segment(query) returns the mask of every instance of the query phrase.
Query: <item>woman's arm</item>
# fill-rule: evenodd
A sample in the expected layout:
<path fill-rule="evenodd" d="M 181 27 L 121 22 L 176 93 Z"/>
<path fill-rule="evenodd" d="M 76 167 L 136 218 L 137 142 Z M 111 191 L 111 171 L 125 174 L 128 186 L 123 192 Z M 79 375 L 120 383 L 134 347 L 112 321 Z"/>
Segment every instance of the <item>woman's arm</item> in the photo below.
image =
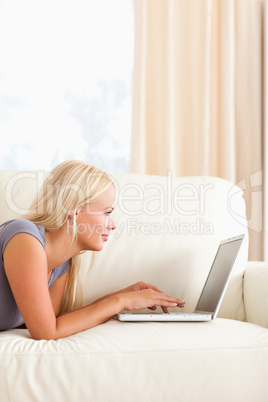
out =
<path fill-rule="evenodd" d="M 102 306 L 91 307 L 90 312 L 85 309 L 81 309 L 56 317 L 57 310 L 59 302 L 58 300 L 53 304 L 48 287 L 48 274 L 46 254 L 40 242 L 34 237 L 25 233 L 21 233 L 14 236 L 7 245 L 4 252 L 4 261 L 5 271 L 15 299 L 18 307 L 21 313 L 27 328 L 34 339 L 56 339 L 68 336 L 84 330 L 107 320 L 115 314 L 120 306 L 117 299 L 108 303 L 104 301 Z"/>
<path fill-rule="evenodd" d="M 63 275 L 56 279 L 54 283 L 50 286 L 49 291 L 51 300 L 53 307 L 54 312 L 56 317 L 60 314 L 61 304 L 63 295 L 68 276 L 68 269 Z"/>
<path fill-rule="evenodd" d="M 130 310 L 156 306 L 173 307 L 182 303 L 179 299 L 173 298 L 153 289 L 145 289 L 114 294 L 91 305 L 61 315 L 56 317 L 52 302 L 48 288 L 48 276 L 46 255 L 40 242 L 35 238 L 28 234 L 22 233 L 13 237 L 7 245 L 4 254 L 4 263 L 6 274 L 17 304 L 27 327 L 31 335 L 35 339 L 56 339 L 63 338 L 90 328 L 105 322 L 111 318 L 120 311 L 124 309 Z"/>

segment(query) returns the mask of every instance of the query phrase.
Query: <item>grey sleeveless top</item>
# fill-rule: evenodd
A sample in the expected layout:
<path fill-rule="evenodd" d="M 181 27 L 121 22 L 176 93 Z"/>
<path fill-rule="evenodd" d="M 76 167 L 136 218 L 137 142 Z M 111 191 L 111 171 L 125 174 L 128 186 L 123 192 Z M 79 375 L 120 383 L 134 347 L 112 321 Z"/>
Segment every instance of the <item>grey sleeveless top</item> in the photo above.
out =
<path fill-rule="evenodd" d="M 45 233 L 44 227 L 35 224 L 28 220 L 22 219 L 15 219 L 5 223 L 0 226 L 0 303 L 0 331 L 6 330 L 20 326 L 24 323 L 23 319 L 17 306 L 6 276 L 3 261 L 3 254 L 6 246 L 11 238 L 18 233 L 26 233 L 30 234 L 39 240 L 45 250 L 46 246 Z M 52 271 L 48 286 L 49 288 L 55 281 L 55 280 L 66 272 L 69 266 L 69 260 L 64 263 Z"/>

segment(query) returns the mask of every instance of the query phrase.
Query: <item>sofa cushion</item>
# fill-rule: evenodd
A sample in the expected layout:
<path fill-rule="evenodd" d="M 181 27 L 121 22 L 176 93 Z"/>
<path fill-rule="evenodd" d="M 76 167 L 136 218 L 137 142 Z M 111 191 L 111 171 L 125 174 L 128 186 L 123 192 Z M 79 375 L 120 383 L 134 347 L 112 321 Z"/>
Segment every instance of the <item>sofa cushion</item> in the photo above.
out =
<path fill-rule="evenodd" d="M 193 402 L 202 400 L 207 402 L 224 401 L 262 402 L 267 401 L 268 389 L 267 375 L 268 369 L 268 330 L 255 325 L 226 319 L 217 319 L 213 322 L 203 323 L 123 323 L 113 320 L 99 326 L 67 338 L 56 341 L 33 341 L 27 330 L 12 330 L 0 334 L 0 367 L 1 389 L 1 402 L 14 401 L 89 401 L 105 402 L 110 401 L 134 402 L 141 401 L 176 401 Z"/>
<path fill-rule="evenodd" d="M 244 277 L 244 302 L 246 313 L 247 321 L 268 328 L 268 267 L 267 262 L 260 262 L 252 261 L 247 264 L 247 266 Z"/>

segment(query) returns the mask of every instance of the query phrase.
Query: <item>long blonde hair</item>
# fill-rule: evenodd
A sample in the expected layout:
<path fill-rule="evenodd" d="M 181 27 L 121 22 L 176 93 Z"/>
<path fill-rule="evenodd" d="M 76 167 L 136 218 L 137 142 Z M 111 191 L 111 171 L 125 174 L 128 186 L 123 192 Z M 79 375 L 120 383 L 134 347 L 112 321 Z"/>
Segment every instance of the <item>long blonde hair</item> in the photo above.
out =
<path fill-rule="evenodd" d="M 113 183 L 113 179 L 107 173 L 100 169 L 81 161 L 73 160 L 69 160 L 60 164 L 53 169 L 44 182 L 37 196 L 33 202 L 28 213 L 24 218 L 28 219 L 34 223 L 42 226 L 48 231 L 56 231 L 65 224 L 70 215 L 70 211 L 73 211 L 73 236 L 72 241 L 74 241 L 77 234 L 75 219 L 75 213 L 78 208 L 94 201 Z M 69 268 L 69 273 L 62 301 L 61 312 L 65 312 L 80 307 L 82 303 L 81 287 L 79 283 L 79 273 L 81 256 L 78 254 L 71 258 Z"/>

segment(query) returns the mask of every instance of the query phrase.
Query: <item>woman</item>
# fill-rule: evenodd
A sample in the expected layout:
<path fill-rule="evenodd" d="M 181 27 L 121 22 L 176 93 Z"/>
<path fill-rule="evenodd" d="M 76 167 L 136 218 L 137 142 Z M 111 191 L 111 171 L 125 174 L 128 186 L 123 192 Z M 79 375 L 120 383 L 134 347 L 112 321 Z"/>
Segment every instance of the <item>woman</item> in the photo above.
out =
<path fill-rule="evenodd" d="M 160 305 L 165 313 L 168 307 L 183 307 L 184 301 L 166 295 L 154 286 L 141 282 L 119 291 L 107 295 L 82 308 L 81 305 L 81 293 L 78 288 L 79 254 L 84 250 L 100 251 L 108 239 L 109 232 L 116 228 L 111 216 L 114 207 L 115 187 L 111 178 L 104 172 L 83 162 L 75 161 L 67 161 L 54 168 L 46 180 L 31 207 L 30 212 L 26 217 L 7 222 L 0 227 L 0 252 L 2 257 L 0 261 L 0 331 L 18 327 L 24 323 L 34 339 L 57 339 L 71 335 L 103 323 L 123 309 L 130 310 L 144 308 L 154 309 Z"/>

